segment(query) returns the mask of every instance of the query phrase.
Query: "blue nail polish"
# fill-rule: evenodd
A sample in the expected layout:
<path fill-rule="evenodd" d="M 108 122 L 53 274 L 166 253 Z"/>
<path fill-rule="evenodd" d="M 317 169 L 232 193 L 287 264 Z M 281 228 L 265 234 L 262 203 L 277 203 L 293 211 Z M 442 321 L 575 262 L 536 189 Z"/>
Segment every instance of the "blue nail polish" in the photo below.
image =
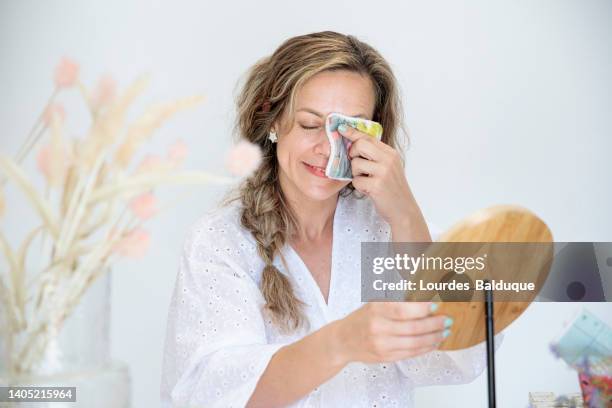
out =
<path fill-rule="evenodd" d="M 448 337 L 450 335 L 450 331 L 451 330 L 448 329 L 444 330 L 443 335 L 444 338 Z"/>
<path fill-rule="evenodd" d="M 430 311 L 433 312 L 434 312 L 438 309 L 439 305 L 436 303 L 432 303 L 430 306 Z"/>
<path fill-rule="evenodd" d="M 450 327 L 453 323 L 453 319 L 449 317 L 447 317 L 444 322 L 444 327 L 446 328 Z"/>
<path fill-rule="evenodd" d="M 339 132 L 344 133 L 348 130 L 348 128 L 346 124 L 343 123 L 338 126 L 338 130 Z"/>

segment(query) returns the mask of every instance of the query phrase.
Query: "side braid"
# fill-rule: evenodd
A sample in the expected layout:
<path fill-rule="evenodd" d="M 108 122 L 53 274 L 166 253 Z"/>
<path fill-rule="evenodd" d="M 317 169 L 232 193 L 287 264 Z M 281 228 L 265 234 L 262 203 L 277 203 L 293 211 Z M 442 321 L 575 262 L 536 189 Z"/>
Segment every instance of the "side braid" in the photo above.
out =
<path fill-rule="evenodd" d="M 241 224 L 251 232 L 256 241 L 258 252 L 265 264 L 262 274 L 261 290 L 266 302 L 266 308 L 274 322 L 283 330 L 288 331 L 296 329 L 305 323 L 302 311 L 304 303 L 296 297 L 291 283 L 287 277 L 276 268 L 273 263 L 275 255 L 279 251 L 283 264 L 287 265 L 280 252 L 286 241 L 286 237 L 293 229 L 294 222 L 283 198 L 282 192 L 276 180 L 276 161 L 266 161 L 254 176 L 246 180 L 241 190 L 241 198 L 243 206 L 241 217 Z"/>

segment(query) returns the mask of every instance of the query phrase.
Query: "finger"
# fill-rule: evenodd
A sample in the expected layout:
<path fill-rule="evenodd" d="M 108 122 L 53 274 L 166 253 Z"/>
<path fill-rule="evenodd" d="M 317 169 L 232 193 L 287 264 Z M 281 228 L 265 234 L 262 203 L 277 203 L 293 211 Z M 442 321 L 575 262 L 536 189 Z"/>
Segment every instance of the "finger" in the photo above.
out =
<path fill-rule="evenodd" d="M 341 124 L 337 129 L 340 134 L 348 139 L 353 143 L 360 139 L 366 138 L 373 139 L 373 137 L 366 133 L 362 132 L 355 128 L 346 124 Z"/>
<path fill-rule="evenodd" d="M 349 149 L 348 154 L 351 159 L 360 156 L 369 160 L 380 161 L 384 158 L 383 153 L 373 138 L 369 137 L 361 138 L 351 144 Z"/>
<path fill-rule="evenodd" d="M 452 327 L 453 319 L 443 315 L 438 315 L 434 316 L 429 316 L 424 318 L 405 321 L 401 321 L 384 319 L 380 319 L 377 323 L 377 327 L 376 332 L 379 334 L 384 334 L 392 336 L 415 336 L 442 332 L 446 329 L 450 329 Z"/>
<path fill-rule="evenodd" d="M 443 330 L 451 327 L 453 322 L 452 318 L 445 316 L 431 316 L 420 319 L 416 319 L 403 322 L 392 321 L 389 333 L 398 336 L 419 335 L 439 332 L 443 332 Z"/>
<path fill-rule="evenodd" d="M 360 192 L 368 195 L 372 192 L 374 178 L 367 176 L 359 175 L 355 175 L 357 176 L 353 176 L 352 182 L 353 186 Z"/>
<path fill-rule="evenodd" d="M 427 347 L 415 349 L 399 351 L 389 353 L 389 358 L 383 360 L 389 362 L 401 360 L 411 358 L 422 355 L 427 353 L 432 352 L 439 348 L 435 346 L 430 346 L 432 347 Z"/>
<path fill-rule="evenodd" d="M 437 347 L 450 333 L 450 329 L 445 329 L 444 333 L 440 331 L 416 336 L 393 336 L 388 338 L 388 346 L 389 350 L 394 351 L 406 350 L 430 347 Z"/>
<path fill-rule="evenodd" d="M 351 159 L 351 168 L 353 177 L 363 175 L 373 176 L 381 173 L 380 172 L 381 163 L 359 157 Z"/>
<path fill-rule="evenodd" d="M 432 302 L 381 302 L 385 306 L 381 306 L 383 309 L 382 314 L 389 319 L 403 321 L 423 318 L 431 314 L 437 308 L 437 304 Z"/>

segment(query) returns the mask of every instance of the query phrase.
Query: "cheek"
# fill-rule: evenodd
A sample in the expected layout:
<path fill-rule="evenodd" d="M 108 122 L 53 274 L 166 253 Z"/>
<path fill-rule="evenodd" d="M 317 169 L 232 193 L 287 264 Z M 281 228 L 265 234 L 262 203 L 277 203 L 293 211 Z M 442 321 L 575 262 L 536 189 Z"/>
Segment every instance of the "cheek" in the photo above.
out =
<path fill-rule="evenodd" d="M 278 164 L 281 170 L 287 173 L 289 169 L 288 167 L 289 159 L 286 152 L 282 149 L 277 149 L 277 158 Z"/>
<path fill-rule="evenodd" d="M 280 167 L 284 172 L 289 174 L 292 173 L 292 169 L 295 165 L 296 155 L 296 149 L 292 140 L 286 140 L 282 143 L 278 142 L 277 149 L 277 159 Z"/>
<path fill-rule="evenodd" d="M 277 147 L 277 157 L 279 162 L 285 169 L 289 166 L 296 166 L 302 161 L 308 159 L 308 152 L 312 150 L 312 146 L 309 145 L 307 138 L 302 137 L 299 135 L 295 134 L 287 138 L 283 143 L 279 143 Z"/>

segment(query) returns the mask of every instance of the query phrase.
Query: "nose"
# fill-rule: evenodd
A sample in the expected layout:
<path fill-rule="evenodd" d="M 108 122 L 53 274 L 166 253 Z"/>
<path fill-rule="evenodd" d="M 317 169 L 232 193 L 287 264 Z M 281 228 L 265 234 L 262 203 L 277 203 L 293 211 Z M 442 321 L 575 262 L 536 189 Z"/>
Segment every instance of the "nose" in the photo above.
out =
<path fill-rule="evenodd" d="M 323 130 L 320 134 L 317 142 L 314 148 L 314 150 L 316 154 L 324 156 L 326 158 L 328 158 L 330 154 L 331 147 L 325 131 Z"/>

